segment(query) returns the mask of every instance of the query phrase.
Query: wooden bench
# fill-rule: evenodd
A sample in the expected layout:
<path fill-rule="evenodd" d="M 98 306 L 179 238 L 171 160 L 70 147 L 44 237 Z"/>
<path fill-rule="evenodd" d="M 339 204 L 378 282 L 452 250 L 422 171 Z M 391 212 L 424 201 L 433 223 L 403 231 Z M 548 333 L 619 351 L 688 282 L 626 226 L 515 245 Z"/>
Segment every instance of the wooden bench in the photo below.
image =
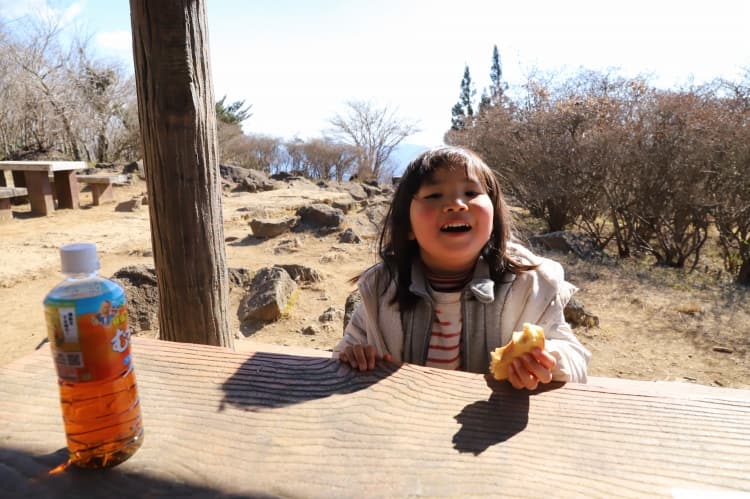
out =
<path fill-rule="evenodd" d="M 87 175 L 77 175 L 78 182 L 88 184 L 91 188 L 93 196 L 93 205 L 97 206 L 101 203 L 114 202 L 113 185 L 120 185 L 127 184 L 129 180 L 128 176 L 123 174 L 91 174 Z"/>
<path fill-rule="evenodd" d="M 13 219 L 11 208 L 11 199 L 15 197 L 20 197 L 27 196 L 28 192 L 26 188 L 16 187 L 0 187 L 0 223 L 6 222 Z"/>

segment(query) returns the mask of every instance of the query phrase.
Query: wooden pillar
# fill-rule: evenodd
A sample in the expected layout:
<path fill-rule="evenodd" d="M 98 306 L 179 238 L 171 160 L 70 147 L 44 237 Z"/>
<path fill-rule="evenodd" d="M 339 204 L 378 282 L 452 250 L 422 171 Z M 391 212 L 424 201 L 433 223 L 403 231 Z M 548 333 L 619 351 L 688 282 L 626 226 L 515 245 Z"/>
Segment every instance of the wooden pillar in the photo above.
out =
<path fill-rule="evenodd" d="M 25 171 L 25 186 L 28 190 L 28 195 L 31 206 L 31 213 L 38 215 L 46 215 L 55 210 L 52 188 L 47 171 Z"/>
<path fill-rule="evenodd" d="M 102 183 L 89 183 L 92 192 L 93 200 L 93 205 L 96 206 L 100 205 L 102 203 L 109 203 L 115 201 L 114 194 L 113 185 L 108 182 Z"/>
<path fill-rule="evenodd" d="M 232 347 L 234 338 L 229 331 L 228 312 L 229 298 L 216 129 L 215 102 L 211 77 L 205 0 L 130 0 L 134 60 L 140 127 L 143 145 L 153 248 L 160 302 L 159 326 L 161 339 Z"/>
<path fill-rule="evenodd" d="M 12 175 L 13 181 L 15 187 L 26 187 L 26 179 L 24 173 L 26 172 L 22 171 L 12 171 Z"/>
<path fill-rule="evenodd" d="M 10 198 L 0 198 L 0 223 L 4 223 L 13 219 L 13 215 L 12 214 Z"/>
<path fill-rule="evenodd" d="M 54 171 L 54 190 L 58 203 L 58 208 L 78 209 L 79 205 L 79 188 L 74 169 L 65 171 Z"/>

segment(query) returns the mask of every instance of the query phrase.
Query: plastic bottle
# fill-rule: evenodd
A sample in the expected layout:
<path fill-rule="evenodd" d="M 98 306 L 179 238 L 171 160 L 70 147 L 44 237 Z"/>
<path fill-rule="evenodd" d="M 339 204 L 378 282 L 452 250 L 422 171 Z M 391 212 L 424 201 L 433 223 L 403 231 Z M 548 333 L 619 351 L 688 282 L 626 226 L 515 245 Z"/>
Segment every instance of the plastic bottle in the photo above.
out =
<path fill-rule="evenodd" d="M 128 327 L 126 298 L 123 290 L 117 283 L 98 276 L 99 263 L 95 245 L 90 243 L 76 243 L 60 248 L 61 268 L 66 279 L 50 291 L 44 301 L 49 340 L 58 376 L 62 411 L 70 462 L 83 468 L 98 468 L 114 466 L 124 461 L 136 452 L 142 443 L 143 432 L 139 401 L 130 348 L 130 331 Z"/>

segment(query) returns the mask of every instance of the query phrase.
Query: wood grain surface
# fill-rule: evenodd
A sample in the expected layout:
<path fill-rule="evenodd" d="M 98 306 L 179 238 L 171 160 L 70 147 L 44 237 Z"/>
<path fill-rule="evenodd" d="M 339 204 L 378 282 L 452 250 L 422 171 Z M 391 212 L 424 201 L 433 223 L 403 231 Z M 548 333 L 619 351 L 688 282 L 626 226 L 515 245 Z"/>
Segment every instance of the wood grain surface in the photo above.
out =
<path fill-rule="evenodd" d="M 0 497 L 413 497 L 545 497 L 720 497 L 720 491 L 750 492 L 750 391 L 704 387 L 674 383 L 653 383 L 595 378 L 586 385 L 558 385 L 531 395 L 475 374 L 442 371 L 410 365 L 386 366 L 369 373 L 358 373 L 331 359 L 298 354 L 294 350 L 235 354 L 223 348 L 136 339 L 133 348 L 145 429 L 144 445 L 132 458 L 114 469 L 90 471 L 69 468 L 53 476 L 48 473 L 67 459 L 53 364 L 48 347 L 0 369 Z"/>

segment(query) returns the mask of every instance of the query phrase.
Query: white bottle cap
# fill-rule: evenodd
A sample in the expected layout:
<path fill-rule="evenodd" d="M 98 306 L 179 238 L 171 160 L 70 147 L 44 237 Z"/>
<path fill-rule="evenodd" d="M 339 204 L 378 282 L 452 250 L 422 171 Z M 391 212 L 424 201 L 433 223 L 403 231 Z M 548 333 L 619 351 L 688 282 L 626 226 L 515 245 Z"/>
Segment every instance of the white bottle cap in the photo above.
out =
<path fill-rule="evenodd" d="M 88 274 L 93 273 L 100 268 L 95 243 L 74 243 L 60 248 L 61 266 L 62 273 L 67 274 Z"/>

